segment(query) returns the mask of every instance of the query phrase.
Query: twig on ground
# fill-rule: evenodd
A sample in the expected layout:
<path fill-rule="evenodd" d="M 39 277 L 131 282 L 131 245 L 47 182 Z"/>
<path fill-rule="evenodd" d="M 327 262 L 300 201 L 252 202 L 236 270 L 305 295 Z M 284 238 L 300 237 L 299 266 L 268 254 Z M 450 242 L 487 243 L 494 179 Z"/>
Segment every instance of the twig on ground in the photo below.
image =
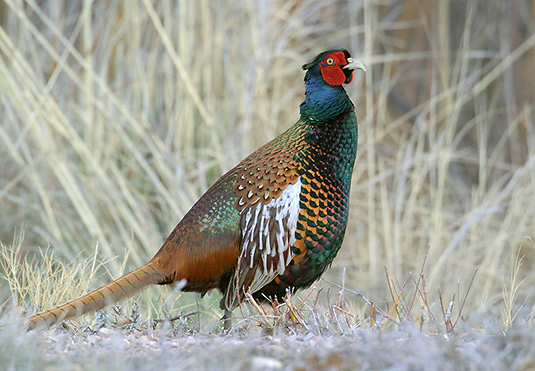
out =
<path fill-rule="evenodd" d="M 430 248 L 430 244 L 428 244 L 427 247 L 422 264 L 420 273 L 413 297 L 410 307 L 408 309 L 408 316 L 411 313 L 416 297 L 420 281 L 420 280 L 423 276 L 423 273 L 427 259 Z"/>
<path fill-rule="evenodd" d="M 476 268 L 472 277 L 470 283 L 464 296 L 460 307 L 458 315 L 452 327 L 452 331 L 454 329 L 458 321 L 462 314 L 462 311 L 463 309 L 467 298 L 472 286 L 475 279 L 475 277 L 479 270 L 479 268 Z"/>
<path fill-rule="evenodd" d="M 385 273 L 389 290 L 391 295 L 392 301 L 395 301 L 395 297 L 393 291 L 393 289 L 391 283 L 390 276 L 389 278 L 388 266 L 385 266 L 384 269 L 385 269 Z M 398 316 L 398 320 L 402 321 L 401 320 L 401 316 L 397 307 L 396 306 L 396 311 Z"/>
<path fill-rule="evenodd" d="M 353 294 L 359 297 L 364 300 L 367 304 L 371 306 L 373 302 L 369 300 L 363 295 L 360 292 L 345 288 L 344 290 L 349 293 Z M 385 318 L 389 318 L 390 317 L 377 307 L 375 307 L 375 311 Z M 341 288 L 343 288 L 341 286 L 324 278 L 321 279 L 324 280 L 324 281 L 336 287 Z M 399 325 L 399 322 L 392 319 L 391 321 Z"/>

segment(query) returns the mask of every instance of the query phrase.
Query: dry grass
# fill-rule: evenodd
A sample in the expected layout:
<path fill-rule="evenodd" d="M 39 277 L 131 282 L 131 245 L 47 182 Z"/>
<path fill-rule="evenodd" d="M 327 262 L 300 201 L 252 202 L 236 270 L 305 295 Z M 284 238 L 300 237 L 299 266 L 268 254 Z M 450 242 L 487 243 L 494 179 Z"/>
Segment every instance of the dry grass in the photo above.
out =
<path fill-rule="evenodd" d="M 535 52 L 534 3 L 527 1 L 499 1 L 441 2 L 438 8 L 432 0 L 406 2 L 365 0 L 361 2 L 320 1 L 230 2 L 176 2 L 5 1 L 0 4 L 0 239 L 7 245 L 17 229 L 24 228 L 25 238 L 4 249 L 4 273 L 11 285 L 17 282 L 8 270 L 36 254 L 43 258 L 41 272 L 35 262 L 27 277 L 35 276 L 34 285 L 11 286 L 26 309 L 49 305 L 43 301 L 52 262 L 65 270 L 64 280 L 76 273 L 79 286 L 57 285 L 74 295 L 144 263 L 153 255 L 169 232 L 214 180 L 253 150 L 295 122 L 304 93 L 300 66 L 320 51 L 344 45 L 368 67 L 367 75 L 359 74 L 348 88 L 360 120 L 360 142 L 352 192 L 351 217 L 343 248 L 325 278 L 374 298 L 372 307 L 359 298 L 350 311 L 343 307 L 331 311 L 369 319 L 371 308 L 391 310 L 392 319 L 421 318 L 431 324 L 431 312 L 442 329 L 452 326 L 456 317 L 446 317 L 454 295 L 453 313 L 459 314 L 465 292 L 472 286 L 461 314 L 478 318 L 503 312 L 503 328 L 509 328 L 517 315 L 533 320 L 535 273 L 535 196 L 535 159 L 534 78 Z M 217 297 L 197 301 L 195 296 L 177 295 L 170 300 L 168 317 L 202 311 L 209 328 L 218 321 Z M 142 312 L 153 311 L 155 317 L 164 318 L 159 290 L 151 290 L 147 299 L 141 299 Z M 425 279 L 408 273 L 421 271 L 425 256 Z M 407 280 L 411 293 L 394 279 Z M 39 247 L 49 247 L 51 252 L 39 255 Z M 98 270 L 95 261 L 107 262 Z M 12 294 L 4 290 L 2 302 Z M 384 266 L 390 277 L 385 285 Z"/>
<path fill-rule="evenodd" d="M 27 308 L 31 311 L 39 311 L 69 300 L 77 293 L 87 292 L 96 272 L 101 264 L 97 261 L 98 247 L 95 251 L 94 255 L 83 259 L 76 259 L 71 262 L 60 261 L 47 250 L 40 250 L 38 255 L 31 258 L 21 258 L 21 252 L 24 238 L 22 233 L 17 237 L 14 245 L 8 245 L 0 244 L 0 277 L 9 284 L 9 288 L 13 305 Z"/>

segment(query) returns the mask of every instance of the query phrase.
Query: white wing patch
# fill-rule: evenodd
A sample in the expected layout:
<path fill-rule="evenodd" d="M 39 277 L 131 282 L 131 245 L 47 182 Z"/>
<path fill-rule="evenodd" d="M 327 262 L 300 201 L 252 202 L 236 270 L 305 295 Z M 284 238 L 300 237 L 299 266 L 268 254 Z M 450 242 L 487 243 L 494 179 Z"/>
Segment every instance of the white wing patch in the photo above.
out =
<path fill-rule="evenodd" d="M 296 241 L 295 235 L 300 209 L 300 196 L 302 183 L 300 179 L 294 184 L 289 184 L 279 197 L 266 205 L 259 203 L 254 207 L 249 207 L 242 210 L 240 225 L 242 235 L 241 252 L 235 275 L 231 280 L 225 296 L 226 307 L 230 310 L 235 308 L 238 291 L 242 296 L 244 291 L 256 292 L 271 281 L 278 275 L 283 274 L 294 255 L 291 248 Z"/>

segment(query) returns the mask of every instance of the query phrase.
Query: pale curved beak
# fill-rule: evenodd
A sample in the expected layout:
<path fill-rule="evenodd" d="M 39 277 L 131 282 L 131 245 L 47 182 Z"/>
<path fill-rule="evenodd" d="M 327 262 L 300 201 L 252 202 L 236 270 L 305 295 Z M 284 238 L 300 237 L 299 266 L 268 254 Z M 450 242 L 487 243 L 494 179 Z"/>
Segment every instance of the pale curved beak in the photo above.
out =
<path fill-rule="evenodd" d="M 366 72 L 366 69 L 364 65 L 360 62 L 351 58 L 347 58 L 347 62 L 349 63 L 342 68 L 347 69 L 360 69 Z"/>

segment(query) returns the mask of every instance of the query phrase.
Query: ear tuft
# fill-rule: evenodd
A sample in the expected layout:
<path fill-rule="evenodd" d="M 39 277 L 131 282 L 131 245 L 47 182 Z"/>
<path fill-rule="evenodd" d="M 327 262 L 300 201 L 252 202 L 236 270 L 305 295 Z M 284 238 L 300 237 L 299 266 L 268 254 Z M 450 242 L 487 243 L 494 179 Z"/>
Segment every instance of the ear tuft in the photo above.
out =
<path fill-rule="evenodd" d="M 307 70 L 314 66 L 317 63 L 316 60 L 313 61 L 306 64 L 302 65 L 302 69 L 305 70 Z"/>
<path fill-rule="evenodd" d="M 307 70 L 313 67 L 313 66 L 317 64 L 321 61 L 329 54 L 342 51 L 342 52 L 346 53 L 348 52 L 344 49 L 333 49 L 335 50 L 331 50 L 325 51 L 317 55 L 312 61 L 308 63 L 303 65 L 302 68 L 303 70 Z"/>

